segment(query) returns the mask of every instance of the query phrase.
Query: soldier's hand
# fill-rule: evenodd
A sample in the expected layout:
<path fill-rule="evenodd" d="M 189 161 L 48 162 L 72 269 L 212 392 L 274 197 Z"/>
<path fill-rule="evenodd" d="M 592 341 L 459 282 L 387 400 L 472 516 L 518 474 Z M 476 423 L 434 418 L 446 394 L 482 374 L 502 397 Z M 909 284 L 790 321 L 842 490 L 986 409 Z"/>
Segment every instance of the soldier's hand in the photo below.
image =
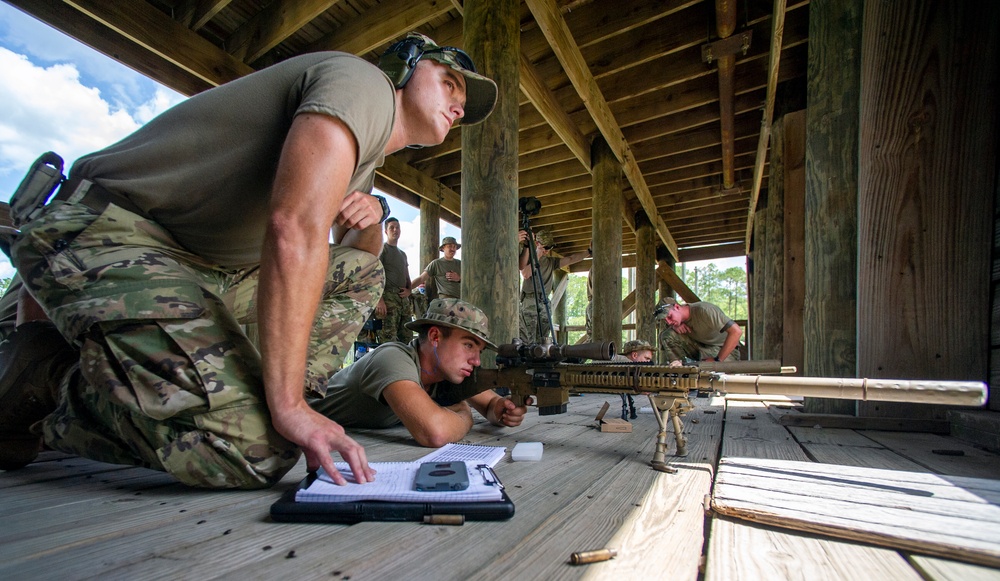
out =
<path fill-rule="evenodd" d="M 494 400 L 492 411 L 496 421 L 492 422 L 498 425 L 502 425 L 508 427 L 515 427 L 521 424 L 527 412 L 527 406 L 533 402 L 531 397 L 526 398 L 525 406 L 518 406 L 510 399 L 505 397 Z"/>
<path fill-rule="evenodd" d="M 380 202 L 372 195 L 359 191 L 355 191 L 344 198 L 336 218 L 336 224 L 352 229 L 361 230 L 378 223 L 382 216 L 382 208 Z"/>
<path fill-rule="evenodd" d="M 386 315 L 387 309 L 384 299 L 380 298 L 375 308 L 375 313 L 377 317 L 382 318 Z"/>
<path fill-rule="evenodd" d="M 348 463 L 357 483 L 363 484 L 375 480 L 375 471 L 369 466 L 363 447 L 347 435 L 342 426 L 313 410 L 303 401 L 299 407 L 282 413 L 276 413 L 272 409 L 272 419 L 275 428 L 279 433 L 302 449 L 306 457 L 308 471 L 314 472 L 323 467 L 335 484 L 342 485 L 347 484 L 347 480 L 337 470 L 331 455 L 334 451 L 339 452 L 344 461 Z"/>

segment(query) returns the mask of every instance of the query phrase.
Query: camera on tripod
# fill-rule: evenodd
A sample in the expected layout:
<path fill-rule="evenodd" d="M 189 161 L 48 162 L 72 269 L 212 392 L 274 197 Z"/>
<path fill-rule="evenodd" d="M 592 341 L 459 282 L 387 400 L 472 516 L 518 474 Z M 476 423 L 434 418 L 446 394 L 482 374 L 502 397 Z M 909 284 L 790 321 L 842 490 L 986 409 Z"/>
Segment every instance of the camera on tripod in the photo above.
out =
<path fill-rule="evenodd" d="M 519 199 L 519 209 L 520 213 L 527 217 L 539 214 L 542 207 L 541 201 L 534 197 L 523 197 Z"/>

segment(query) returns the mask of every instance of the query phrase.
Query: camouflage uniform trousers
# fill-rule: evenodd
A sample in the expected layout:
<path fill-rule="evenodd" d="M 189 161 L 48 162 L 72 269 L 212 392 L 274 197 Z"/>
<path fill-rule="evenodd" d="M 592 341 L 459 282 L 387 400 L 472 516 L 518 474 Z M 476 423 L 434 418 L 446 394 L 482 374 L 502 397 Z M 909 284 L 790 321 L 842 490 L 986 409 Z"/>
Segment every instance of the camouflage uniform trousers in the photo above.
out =
<path fill-rule="evenodd" d="M 526 343 L 542 343 L 542 337 L 548 337 L 550 334 L 548 327 L 548 314 L 540 296 L 538 301 L 535 300 L 537 295 L 533 294 L 523 294 L 520 305 L 519 337 Z M 542 320 L 543 330 L 543 334 L 539 336 L 538 325 L 539 320 Z"/>
<path fill-rule="evenodd" d="M 399 296 L 397 291 L 390 291 L 384 293 L 382 298 L 386 306 L 386 313 L 382 320 L 382 328 L 377 332 L 378 342 L 383 343 L 391 341 L 408 342 L 412 337 L 412 332 L 405 328 L 404 324 L 412 320 L 412 308 L 409 298 L 404 299 Z"/>
<path fill-rule="evenodd" d="M 659 343 L 661 359 L 660 363 L 667 364 L 674 360 L 682 360 L 686 357 L 698 361 L 717 356 L 723 345 L 708 345 L 697 342 L 687 334 L 679 334 L 669 327 L 660 332 Z M 737 361 L 741 358 L 738 349 L 734 349 L 725 360 L 730 361 Z"/>
<path fill-rule="evenodd" d="M 157 223 L 112 205 L 100 214 L 83 205 L 56 203 L 24 227 L 14 249 L 15 262 L 30 290 L 63 335 L 80 348 L 80 363 L 62 379 L 59 407 L 42 422 L 43 439 L 54 449 L 112 463 L 138 465 L 166 471 L 187 485 L 209 488 L 265 488 L 277 482 L 297 461 L 301 451 L 274 430 L 265 401 L 261 357 L 240 326 L 256 321 L 257 270 L 224 271 L 185 251 Z M 339 367 L 383 288 L 383 270 L 376 256 L 348 247 L 331 246 L 329 270 L 311 335 L 305 391 L 315 398 L 324 395 L 327 380 Z"/>

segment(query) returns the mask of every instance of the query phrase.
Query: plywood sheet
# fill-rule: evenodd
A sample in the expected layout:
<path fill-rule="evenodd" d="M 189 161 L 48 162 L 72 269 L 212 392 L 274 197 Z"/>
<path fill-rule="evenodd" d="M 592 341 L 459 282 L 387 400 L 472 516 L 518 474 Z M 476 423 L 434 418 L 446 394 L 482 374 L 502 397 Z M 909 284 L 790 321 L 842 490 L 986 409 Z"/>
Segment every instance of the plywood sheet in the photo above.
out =
<path fill-rule="evenodd" d="M 712 508 L 720 514 L 805 531 L 825 534 L 990 566 L 1000 566 L 1000 481 L 804 462 L 742 458 L 726 458 L 721 461 L 715 484 Z"/>

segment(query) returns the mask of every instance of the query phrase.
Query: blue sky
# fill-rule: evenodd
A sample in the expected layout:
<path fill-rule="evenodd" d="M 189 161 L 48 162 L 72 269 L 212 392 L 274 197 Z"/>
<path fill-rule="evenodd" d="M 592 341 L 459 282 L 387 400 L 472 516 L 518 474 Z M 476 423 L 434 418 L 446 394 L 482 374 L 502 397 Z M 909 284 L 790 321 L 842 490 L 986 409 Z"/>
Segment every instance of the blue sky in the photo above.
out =
<path fill-rule="evenodd" d="M 53 150 L 64 158 L 67 170 L 76 158 L 109 145 L 133 131 L 162 111 L 184 99 L 182 95 L 155 82 L 0 1 L 0 190 L 1 199 L 8 200 L 29 165 L 42 153 Z M 400 246 L 409 256 L 411 277 L 419 275 L 419 212 L 407 204 L 389 199 L 394 214 L 400 220 L 402 232 Z M 0 278 L 8 278 L 14 273 L 9 261 L 0 252 Z M 461 241 L 461 230 L 442 221 L 441 236 L 454 236 Z M 736 265 L 745 266 L 745 258 L 715 261 L 721 269 Z"/>

